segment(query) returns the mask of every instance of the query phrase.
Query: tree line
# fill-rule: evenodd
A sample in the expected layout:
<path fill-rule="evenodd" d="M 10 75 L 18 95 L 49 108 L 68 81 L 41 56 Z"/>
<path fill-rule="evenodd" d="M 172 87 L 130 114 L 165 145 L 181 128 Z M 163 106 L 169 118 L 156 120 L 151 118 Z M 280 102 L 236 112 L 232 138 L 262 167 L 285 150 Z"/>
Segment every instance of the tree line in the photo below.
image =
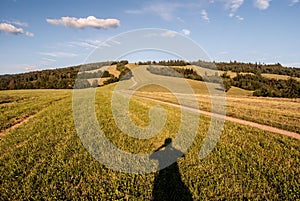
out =
<path fill-rule="evenodd" d="M 288 80 L 276 79 L 272 79 L 266 78 L 262 76 L 259 73 L 258 75 L 254 74 L 243 74 L 243 75 L 238 73 L 236 77 L 233 78 L 231 82 L 233 86 L 235 86 L 244 89 L 254 91 L 253 96 L 275 97 L 296 98 L 300 98 L 300 83 L 296 79 L 290 78 Z"/>
<path fill-rule="evenodd" d="M 85 87 L 94 87 L 98 84 L 94 83 L 90 84 L 86 79 L 105 77 L 111 77 L 111 79 L 115 79 L 114 76 L 109 74 L 109 72 L 100 70 L 96 72 L 92 73 L 86 72 L 97 69 L 101 69 L 101 67 L 107 66 L 112 64 L 112 62 L 99 62 L 97 63 L 86 64 L 64 68 L 60 68 L 48 70 L 36 71 L 24 73 L 16 74 L 12 74 L 0 75 L 0 90 L 28 89 L 70 89 L 74 88 L 75 82 L 76 79 L 80 79 L 81 85 Z"/>
<path fill-rule="evenodd" d="M 154 74 L 173 77 L 178 77 L 183 78 L 196 80 L 203 81 L 202 77 L 199 75 L 197 73 L 194 69 L 190 68 L 185 68 L 167 67 L 156 67 L 151 66 L 147 67 L 147 69 L 148 71 Z"/>
<path fill-rule="evenodd" d="M 143 62 L 141 61 L 134 64 L 139 65 L 155 65 L 170 66 L 186 66 L 191 64 L 183 60 L 170 60 L 164 61 L 166 60 L 162 60 L 160 61 L 149 61 Z"/>
<path fill-rule="evenodd" d="M 256 74 L 272 74 L 285 75 L 293 77 L 299 77 L 300 79 L 300 68 L 284 67 L 279 63 L 275 64 L 271 64 L 251 63 L 246 63 L 234 61 L 228 62 L 208 62 L 199 60 L 195 62 L 191 62 L 192 65 L 196 65 L 201 67 L 215 70 L 226 71 L 230 71 L 239 73 L 244 72 Z"/>
<path fill-rule="evenodd" d="M 214 75 L 208 75 L 206 74 L 202 76 L 198 75 L 196 71 L 192 68 L 178 67 L 156 67 L 150 66 L 146 68 L 150 73 L 166 76 L 177 77 L 209 82 L 214 83 L 221 84 L 226 92 L 233 86 L 247 90 L 255 91 L 253 93 L 254 96 L 275 97 L 296 98 L 300 98 L 300 83 L 296 79 L 290 78 L 288 80 L 276 79 L 265 78 L 260 74 L 243 74 L 237 73 L 237 77 L 231 78 L 226 72 L 220 76 L 219 76 L 217 71 Z"/>
<path fill-rule="evenodd" d="M 261 74 L 265 73 L 283 75 L 294 77 L 300 77 L 300 69 L 296 68 L 284 67 L 280 64 L 243 63 L 234 61 L 232 62 L 208 62 L 204 61 L 188 62 L 181 60 L 169 60 L 165 61 L 153 61 L 141 62 L 135 63 L 140 65 L 155 65 L 168 66 L 171 68 L 154 68 L 149 66 L 148 70 L 153 73 L 169 76 L 182 77 L 189 79 L 218 83 L 222 80 L 225 91 L 227 91 L 233 86 L 248 90 L 254 91 L 253 95 L 258 96 L 283 97 L 293 98 L 300 97 L 300 82 L 295 79 L 291 78 L 287 80 L 264 78 Z M 30 72 L 26 73 L 7 75 L 0 75 L 0 90 L 27 89 L 73 89 L 77 78 L 77 86 L 81 88 L 97 87 L 99 82 L 88 82 L 88 79 L 103 77 L 111 77 L 104 84 L 116 82 L 122 79 L 130 79 L 132 76 L 131 70 L 126 67 L 128 60 L 108 62 L 101 62 L 56 69 Z M 225 71 L 221 76 L 221 80 L 218 75 L 213 75 L 201 77 L 188 65 L 196 65 L 204 68 Z M 117 70 L 121 72 L 119 77 L 115 77 L 107 71 L 101 71 L 100 68 L 109 65 L 117 65 Z M 237 76 L 233 78 L 227 75 L 227 71 L 237 72 Z M 100 69 L 95 72 L 88 72 L 96 69 Z M 241 72 L 251 73 L 253 74 L 241 74 Z M 176 66 L 183 66 L 183 68 L 176 68 Z"/>

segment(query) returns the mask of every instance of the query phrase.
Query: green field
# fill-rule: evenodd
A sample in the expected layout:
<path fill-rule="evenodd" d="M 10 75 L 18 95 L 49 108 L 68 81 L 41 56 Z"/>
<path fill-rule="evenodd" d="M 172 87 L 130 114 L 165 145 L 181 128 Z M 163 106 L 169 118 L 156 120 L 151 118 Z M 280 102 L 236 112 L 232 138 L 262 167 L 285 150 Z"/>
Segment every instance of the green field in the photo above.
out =
<path fill-rule="evenodd" d="M 101 164 L 88 153 L 80 141 L 75 128 L 72 113 L 72 90 L 24 90 L 22 91 L 0 91 L 1 111 L 0 172 L 0 194 L 2 200 L 140 200 L 163 199 L 164 195 L 156 193 L 158 186 L 161 192 L 165 192 L 165 180 L 159 180 L 156 173 L 142 174 L 131 174 L 114 171 Z M 225 123 L 221 137 L 213 151 L 205 159 L 199 160 L 199 152 L 208 129 L 210 118 L 205 116 L 201 116 L 196 136 L 192 145 L 184 157 L 178 160 L 179 173 L 174 171 L 173 177 L 181 179 L 179 183 L 175 184 L 176 180 L 170 177 L 163 178 L 174 182 L 167 184 L 180 189 L 185 184 L 194 200 L 295 200 L 300 199 L 299 167 L 300 157 L 300 141 L 284 136 L 229 122 Z M 167 120 L 164 129 L 154 137 L 147 140 L 138 140 L 123 134 L 113 120 L 110 105 L 110 100 L 115 84 L 97 88 L 95 109 L 100 126 L 111 141 L 122 150 L 134 153 L 151 153 L 161 145 L 167 137 L 173 137 L 180 127 L 180 110 L 171 106 L 161 105 L 166 110 Z M 245 96 L 238 96 L 236 91 L 234 96 L 228 96 L 228 109 L 232 114 L 239 115 L 251 116 L 267 122 L 279 115 L 296 118 L 294 122 L 290 119 L 281 122 L 292 129 L 298 129 L 299 116 L 293 116 L 292 111 L 299 110 L 299 101 L 294 102 L 286 99 L 262 99 Z M 132 97 L 130 104 L 130 116 L 135 123 L 141 126 L 146 126 L 149 122 L 148 112 L 151 106 L 158 104 L 138 97 Z M 209 110 L 209 101 L 204 94 L 199 94 L 199 102 Z M 146 93 L 150 96 L 158 98 L 158 93 L 151 94 L 155 88 L 151 87 L 136 93 Z M 260 117 L 257 113 L 260 102 L 266 109 Z M 167 191 L 179 199 L 186 195 Z M 28 119 L 23 123 L 18 125 L 23 119 Z M 170 95 L 164 91 L 166 97 Z"/>
<path fill-rule="evenodd" d="M 299 122 L 300 116 L 300 108 L 299 110 L 300 99 L 273 98 L 261 97 L 253 97 L 251 91 L 249 91 L 234 87 L 233 87 L 227 92 L 226 99 L 226 115 L 263 124 L 294 132 L 300 133 L 300 126 Z M 153 96 L 153 92 L 156 92 L 155 99 L 156 99 L 173 103 L 177 103 L 176 97 L 169 91 L 164 88 L 153 85 L 142 88 L 136 93 L 140 96 L 152 98 Z M 197 81 L 189 80 L 189 83 L 197 95 L 200 109 L 207 111 L 211 111 L 211 99 L 206 86 L 205 82 L 201 82 Z"/>

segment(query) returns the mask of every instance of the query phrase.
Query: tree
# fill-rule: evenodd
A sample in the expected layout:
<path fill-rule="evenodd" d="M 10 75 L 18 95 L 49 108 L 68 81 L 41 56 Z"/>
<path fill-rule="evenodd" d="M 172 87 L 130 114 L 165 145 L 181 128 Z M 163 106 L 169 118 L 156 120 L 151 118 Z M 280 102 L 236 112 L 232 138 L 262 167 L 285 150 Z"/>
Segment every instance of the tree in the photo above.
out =
<path fill-rule="evenodd" d="M 285 91 L 285 96 L 289 98 L 296 98 L 300 96 L 299 92 L 300 88 L 299 84 L 295 79 L 291 78 L 287 80 L 287 88 L 283 91 Z"/>
<path fill-rule="evenodd" d="M 228 92 L 231 87 L 231 79 L 223 79 L 223 84 L 225 92 Z"/>

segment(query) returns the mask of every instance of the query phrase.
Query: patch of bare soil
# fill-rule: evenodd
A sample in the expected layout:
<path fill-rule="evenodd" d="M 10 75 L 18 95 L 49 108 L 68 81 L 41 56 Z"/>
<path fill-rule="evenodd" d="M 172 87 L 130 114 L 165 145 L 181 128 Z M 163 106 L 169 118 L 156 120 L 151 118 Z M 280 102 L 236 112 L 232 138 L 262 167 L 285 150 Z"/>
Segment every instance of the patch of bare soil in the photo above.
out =
<path fill-rule="evenodd" d="M 12 126 L 0 132 L 0 139 L 2 139 L 6 134 L 19 127 L 23 124 L 29 121 L 29 119 L 30 119 L 37 114 L 33 114 L 35 115 L 28 116 L 24 116 L 16 119 L 16 123 Z"/>

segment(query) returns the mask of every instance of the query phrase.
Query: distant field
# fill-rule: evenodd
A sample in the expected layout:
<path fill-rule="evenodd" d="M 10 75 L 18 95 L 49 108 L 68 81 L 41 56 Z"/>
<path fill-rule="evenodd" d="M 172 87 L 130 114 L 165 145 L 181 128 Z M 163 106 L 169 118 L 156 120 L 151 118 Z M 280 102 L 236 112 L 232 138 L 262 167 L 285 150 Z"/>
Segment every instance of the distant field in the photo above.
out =
<path fill-rule="evenodd" d="M 86 71 L 84 72 L 87 73 L 96 73 L 101 70 L 102 72 L 104 71 L 108 71 L 109 73 L 110 74 L 114 76 L 115 77 L 119 77 L 120 73 L 121 72 L 117 70 L 117 65 L 112 65 L 108 66 L 105 66 L 94 70 Z M 91 86 L 93 82 L 93 81 L 97 80 L 98 84 L 99 85 L 103 85 L 105 81 L 110 80 L 108 79 L 112 79 L 109 77 L 104 77 L 100 78 L 95 78 L 87 79 Z"/>
<path fill-rule="evenodd" d="M 270 74 L 262 74 L 262 76 L 267 78 L 274 79 L 278 79 L 287 80 L 291 77 L 289 76 L 284 75 Z M 296 79 L 298 81 L 300 81 L 300 78 L 293 78 Z"/>
<path fill-rule="evenodd" d="M 129 174 L 116 172 L 107 168 L 95 160 L 86 150 L 77 136 L 72 114 L 72 103 L 71 90 L 26 90 L 22 91 L 0 91 L 2 119 L 3 131 L 15 124 L 15 119 L 25 116 L 33 116 L 29 120 L 1 136 L 0 147 L 0 194 L 2 200 L 69 200 L 73 199 L 90 200 L 150 200 L 153 195 L 153 190 L 155 182 L 164 182 L 155 180 L 156 173 L 146 174 Z M 182 181 L 188 188 L 195 200 L 241 200 L 245 199 L 258 200 L 295 200 L 300 199 L 299 169 L 300 151 L 300 141 L 287 137 L 232 123 L 226 122 L 220 139 L 216 147 L 207 158 L 199 161 L 199 151 L 208 129 L 210 118 L 202 116 L 194 143 L 183 158 L 178 159 L 178 165 Z M 167 121 L 163 130 L 154 137 L 147 140 L 139 140 L 124 135 L 118 128 L 113 120 L 110 105 L 110 98 L 115 84 L 97 88 L 95 108 L 100 126 L 112 142 L 122 150 L 138 153 L 150 153 L 162 145 L 166 137 L 173 137 L 180 125 L 180 110 L 170 106 L 160 105 L 166 109 Z M 293 110 L 296 114 L 299 103 L 288 100 L 228 96 L 228 110 L 239 115 L 252 116 L 259 119 L 263 118 L 267 121 L 279 115 L 290 117 Z M 148 112 L 150 107 L 158 104 L 151 101 L 133 97 L 130 103 L 130 115 L 134 122 L 141 126 L 146 126 L 149 122 Z M 206 105 L 209 100 L 200 94 L 199 101 Z M 151 86 L 141 93 L 150 93 L 155 89 Z M 294 114 L 296 119 L 293 125 L 298 126 L 299 116 Z M 262 113 L 269 112 L 263 115 L 258 115 L 258 108 L 263 108 Z M 155 93 L 157 97 L 165 92 Z M 180 199 L 182 195 L 175 195 Z M 278 123 L 286 121 L 281 119 Z"/>
<path fill-rule="evenodd" d="M 289 76 L 284 75 L 270 74 L 261 74 L 262 76 L 266 78 L 275 79 L 287 80 L 291 77 Z M 236 72 L 228 71 L 227 70 L 227 75 L 231 77 L 229 78 L 233 78 L 237 76 L 237 73 Z M 252 74 L 253 76 L 253 73 L 250 73 L 242 72 L 239 74 L 243 75 L 248 74 Z M 219 75 L 221 75 L 225 73 L 225 71 L 218 71 L 219 73 Z M 294 77 L 294 79 L 297 79 L 295 80 L 300 81 L 300 78 Z"/>
<path fill-rule="evenodd" d="M 225 94 L 228 96 L 253 96 L 253 91 L 245 90 L 237 87 L 233 87 L 233 85 L 228 92 Z"/>
<path fill-rule="evenodd" d="M 226 115 L 263 124 L 276 127 L 282 129 L 300 133 L 300 124 L 298 123 L 300 118 L 300 110 L 299 106 L 300 102 L 300 99 L 293 100 L 285 98 L 275 98 L 253 97 L 251 91 L 243 90 L 238 88 L 232 87 L 229 91 L 226 96 Z M 155 86 L 150 86 L 141 89 L 137 94 L 146 97 L 153 98 L 164 101 L 175 103 L 178 101 L 170 92 L 165 89 Z M 206 86 L 204 82 L 194 81 L 189 81 L 198 97 L 200 109 L 207 111 L 211 111 L 211 99 L 209 96 Z M 157 93 L 151 93 L 153 92 L 159 92 Z"/>
<path fill-rule="evenodd" d="M 227 75 L 231 78 L 233 78 L 237 76 L 237 73 L 236 72 L 228 71 L 227 70 Z M 244 72 L 240 72 L 239 74 L 244 75 L 249 74 L 253 75 L 253 73 Z M 219 71 L 219 75 L 223 75 L 226 71 Z"/>
<path fill-rule="evenodd" d="M 300 133 L 300 124 L 298 123 L 300 118 L 300 109 L 299 107 L 300 99 L 274 98 L 252 97 L 253 92 L 233 87 L 232 87 L 226 95 L 226 115 L 238 118 L 264 124 L 282 129 Z M 211 98 L 207 88 L 208 86 L 217 89 L 221 87 L 218 84 L 208 83 L 192 80 L 187 80 L 189 84 L 193 89 L 195 94 L 197 94 L 200 109 L 207 111 L 211 111 Z M 136 94 L 143 96 L 173 103 L 177 103 L 177 99 L 165 89 L 155 86 L 148 86 L 139 90 Z M 139 68 L 136 80 L 140 76 L 145 78 L 151 75 Z M 162 76 L 161 79 L 171 80 L 178 88 L 180 86 L 176 79 L 183 79 L 181 78 L 171 78 Z M 187 100 L 189 99 L 188 95 L 182 94 Z"/>

